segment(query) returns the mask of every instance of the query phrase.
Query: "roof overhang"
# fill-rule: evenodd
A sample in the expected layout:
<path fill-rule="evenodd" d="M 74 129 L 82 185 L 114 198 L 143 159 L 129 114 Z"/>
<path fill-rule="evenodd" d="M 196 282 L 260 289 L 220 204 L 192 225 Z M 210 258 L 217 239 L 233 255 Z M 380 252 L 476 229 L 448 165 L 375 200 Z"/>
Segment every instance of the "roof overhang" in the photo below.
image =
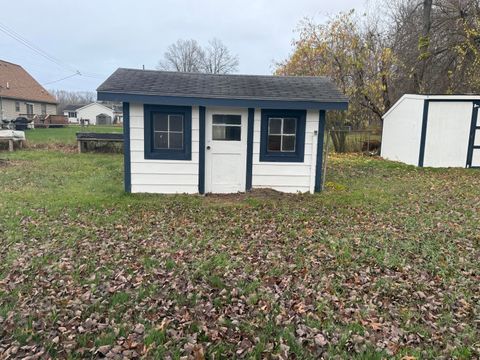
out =
<path fill-rule="evenodd" d="M 0 98 L 10 100 L 19 101 L 30 102 L 39 103 L 43 103 L 53 105 L 58 105 L 58 102 L 53 101 L 49 101 L 34 99 L 29 98 L 17 97 L 5 95 L 0 94 Z"/>
<path fill-rule="evenodd" d="M 404 100 L 409 99 L 436 102 L 459 102 L 480 101 L 480 95 L 462 94 L 455 95 L 445 94 L 404 94 L 394 103 L 386 113 L 381 116 L 383 120 L 391 114 Z"/>
<path fill-rule="evenodd" d="M 166 105 L 191 106 L 216 106 L 239 107 L 259 108 L 270 109 L 307 109 L 330 110 L 348 110 L 348 101 L 342 102 L 324 102 L 297 100 L 277 100 L 255 99 L 242 99 L 220 98 L 168 96 L 145 94 L 137 94 L 103 91 L 97 91 L 97 99 L 103 101 L 108 101 Z"/>

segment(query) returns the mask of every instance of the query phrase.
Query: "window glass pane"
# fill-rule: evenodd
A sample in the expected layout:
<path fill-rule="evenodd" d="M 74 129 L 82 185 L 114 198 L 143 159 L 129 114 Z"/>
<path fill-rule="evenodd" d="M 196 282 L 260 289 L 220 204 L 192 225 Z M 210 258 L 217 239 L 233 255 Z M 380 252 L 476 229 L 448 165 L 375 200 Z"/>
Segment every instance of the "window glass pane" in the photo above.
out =
<path fill-rule="evenodd" d="M 234 126 L 236 127 L 231 126 L 227 126 L 226 129 L 226 140 L 236 141 L 240 141 L 241 139 L 241 127 Z"/>
<path fill-rule="evenodd" d="M 281 149 L 281 136 L 279 135 L 269 135 L 268 138 L 268 151 L 280 151 Z"/>
<path fill-rule="evenodd" d="M 282 151 L 291 152 L 295 151 L 295 136 L 283 136 L 282 149 Z"/>
<path fill-rule="evenodd" d="M 170 127 L 169 131 L 183 131 L 183 116 L 181 115 L 169 115 Z"/>
<path fill-rule="evenodd" d="M 214 140 L 225 141 L 240 141 L 241 139 L 241 127 L 237 126 L 225 126 L 213 125 L 212 130 L 212 139 Z"/>
<path fill-rule="evenodd" d="M 286 118 L 284 119 L 283 128 L 283 133 L 286 134 L 295 134 L 296 132 L 296 119 L 294 118 Z"/>
<path fill-rule="evenodd" d="M 170 149 L 182 149 L 183 147 L 183 133 L 169 133 L 170 139 Z"/>
<path fill-rule="evenodd" d="M 226 127 L 224 126 L 214 126 L 216 125 L 212 126 L 212 139 L 215 140 L 225 140 Z"/>
<path fill-rule="evenodd" d="M 154 148 L 161 149 L 167 149 L 168 147 L 168 133 L 166 132 L 155 132 L 154 135 Z"/>
<path fill-rule="evenodd" d="M 281 134 L 281 129 L 282 119 L 278 118 L 269 118 L 269 134 Z"/>
<path fill-rule="evenodd" d="M 168 129 L 168 115 L 166 114 L 156 113 L 154 114 L 153 115 L 153 120 L 154 130 L 157 131 L 167 131 Z"/>
<path fill-rule="evenodd" d="M 230 115 L 216 114 L 212 116 L 213 122 L 213 124 L 238 125 L 241 125 L 241 116 L 239 115 Z"/>

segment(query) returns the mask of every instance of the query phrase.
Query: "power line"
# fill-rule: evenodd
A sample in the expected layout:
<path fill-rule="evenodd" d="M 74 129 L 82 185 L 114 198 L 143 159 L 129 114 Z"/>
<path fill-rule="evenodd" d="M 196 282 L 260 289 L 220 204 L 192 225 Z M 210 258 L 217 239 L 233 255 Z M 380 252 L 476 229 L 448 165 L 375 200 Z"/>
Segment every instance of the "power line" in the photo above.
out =
<path fill-rule="evenodd" d="M 48 85 L 62 81 L 73 77 L 76 76 L 80 75 L 79 73 L 75 73 L 75 74 L 70 75 L 57 80 L 52 81 L 45 83 L 41 84 L 44 86 L 44 85 Z"/>
<path fill-rule="evenodd" d="M 4 33 L 41 56 L 61 67 L 70 71 L 74 72 L 78 72 L 78 70 L 69 65 L 64 63 L 60 60 L 50 55 L 30 42 L 19 34 L 13 30 L 4 25 L 5 24 L 0 23 L 0 30 Z"/>
<path fill-rule="evenodd" d="M 77 75 L 86 77 L 103 79 L 105 77 L 101 75 L 93 73 L 83 73 L 77 69 L 62 61 L 54 57 L 41 49 L 13 30 L 9 28 L 4 24 L 0 23 L 0 31 L 4 33 L 20 43 L 33 51 L 37 54 L 54 63 L 58 66 L 75 73 L 63 79 L 56 80 L 51 82 L 47 83 L 48 84 L 60 81 Z"/>

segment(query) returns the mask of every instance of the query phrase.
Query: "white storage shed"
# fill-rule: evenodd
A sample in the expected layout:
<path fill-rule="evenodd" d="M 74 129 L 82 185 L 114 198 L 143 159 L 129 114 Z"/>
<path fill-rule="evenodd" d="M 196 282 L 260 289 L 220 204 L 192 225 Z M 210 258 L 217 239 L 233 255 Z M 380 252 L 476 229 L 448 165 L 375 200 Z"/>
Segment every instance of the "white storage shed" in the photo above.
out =
<path fill-rule="evenodd" d="M 423 167 L 465 167 L 469 168 L 480 167 L 480 122 L 478 118 L 478 109 L 480 105 L 480 96 L 466 95 L 418 95 L 406 94 L 395 103 L 392 107 L 383 117 L 383 128 L 381 156 L 386 159 Z"/>
<path fill-rule="evenodd" d="M 253 188 L 270 188 L 284 192 L 309 192 L 320 191 L 322 176 L 322 161 L 326 111 L 347 109 L 348 100 L 329 79 L 322 77 L 302 77 L 239 75 L 221 75 L 126 69 L 118 69 L 98 89 L 98 100 L 123 102 L 125 165 L 125 188 L 127 192 L 166 193 L 233 193 L 247 191 Z"/>

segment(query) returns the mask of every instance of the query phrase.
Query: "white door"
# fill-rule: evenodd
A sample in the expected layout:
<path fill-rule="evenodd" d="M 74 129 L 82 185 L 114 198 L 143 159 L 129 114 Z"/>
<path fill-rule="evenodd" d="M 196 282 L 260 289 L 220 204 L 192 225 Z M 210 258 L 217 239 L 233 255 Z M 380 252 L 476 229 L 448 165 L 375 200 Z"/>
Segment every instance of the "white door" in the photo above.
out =
<path fill-rule="evenodd" d="M 217 109 L 207 109 L 206 118 L 205 181 L 205 191 L 208 193 L 233 193 L 245 191 L 246 171 L 247 124 L 247 110 Z"/>

